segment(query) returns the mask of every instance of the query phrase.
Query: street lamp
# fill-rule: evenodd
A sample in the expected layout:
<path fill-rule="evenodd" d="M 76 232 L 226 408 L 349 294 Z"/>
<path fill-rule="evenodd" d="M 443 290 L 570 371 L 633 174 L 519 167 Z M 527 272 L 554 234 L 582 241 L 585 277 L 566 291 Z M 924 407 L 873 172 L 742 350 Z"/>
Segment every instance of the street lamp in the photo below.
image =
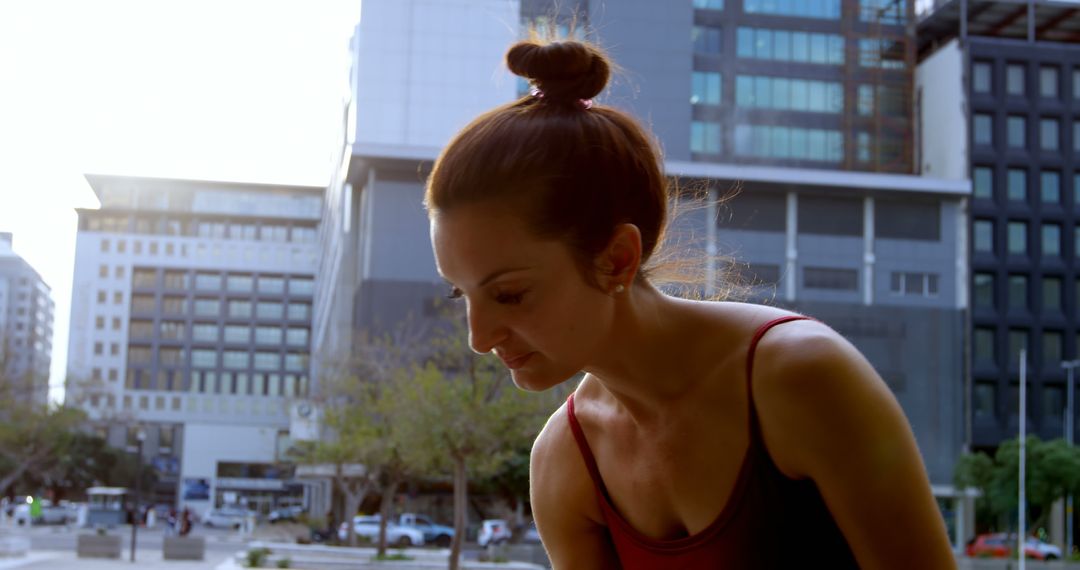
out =
<path fill-rule="evenodd" d="M 142 448 L 146 438 L 146 434 L 143 428 L 139 427 L 136 431 L 136 454 L 135 477 L 135 491 L 132 524 L 130 562 L 135 563 L 136 539 L 137 529 L 139 525 L 141 516 L 139 504 L 141 499 Z"/>
<path fill-rule="evenodd" d="M 1063 361 L 1061 365 L 1067 372 L 1066 405 L 1066 415 L 1064 425 L 1066 442 L 1070 447 L 1073 445 L 1075 412 L 1074 407 L 1074 369 L 1080 365 L 1080 360 Z M 1073 539 L 1073 502 L 1072 495 L 1068 494 L 1066 500 L 1066 559 L 1072 555 Z"/>

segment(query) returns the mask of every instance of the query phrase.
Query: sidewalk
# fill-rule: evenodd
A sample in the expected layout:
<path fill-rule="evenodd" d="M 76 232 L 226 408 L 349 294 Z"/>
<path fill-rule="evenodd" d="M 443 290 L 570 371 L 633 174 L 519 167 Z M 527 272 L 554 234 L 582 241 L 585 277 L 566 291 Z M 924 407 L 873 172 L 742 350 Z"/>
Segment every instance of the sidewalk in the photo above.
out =
<path fill-rule="evenodd" d="M 236 553 L 207 553 L 207 558 L 203 561 L 164 561 L 160 550 L 148 550 L 138 549 L 136 553 L 136 563 L 130 562 L 130 550 L 124 550 L 121 559 L 99 559 L 77 558 L 74 552 L 64 551 L 40 551 L 32 552 L 25 557 L 9 559 L 0 558 L 0 570 L 131 570 L 132 568 L 158 570 L 216 570 L 220 567 L 224 570 L 235 568 L 230 560 Z"/>

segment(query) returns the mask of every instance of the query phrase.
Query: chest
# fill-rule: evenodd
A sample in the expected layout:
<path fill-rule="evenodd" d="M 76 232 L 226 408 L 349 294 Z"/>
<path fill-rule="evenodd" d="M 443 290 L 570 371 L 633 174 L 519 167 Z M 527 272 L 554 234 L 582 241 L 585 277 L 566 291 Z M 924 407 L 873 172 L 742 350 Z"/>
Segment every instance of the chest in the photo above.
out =
<path fill-rule="evenodd" d="M 711 524 L 726 506 L 740 476 L 749 442 L 746 414 L 728 413 L 715 415 L 701 414 L 696 417 L 685 417 L 662 428 L 644 431 L 617 425 L 607 427 L 594 449 L 599 471 L 614 507 L 633 527 L 649 537 L 660 539 L 676 539 L 696 534 Z"/>

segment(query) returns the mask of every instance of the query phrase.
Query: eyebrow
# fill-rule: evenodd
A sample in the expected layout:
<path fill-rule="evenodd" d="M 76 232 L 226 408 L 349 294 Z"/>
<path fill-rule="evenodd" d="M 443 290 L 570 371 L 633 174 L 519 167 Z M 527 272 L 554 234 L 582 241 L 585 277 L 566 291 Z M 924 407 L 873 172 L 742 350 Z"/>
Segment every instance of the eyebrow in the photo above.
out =
<path fill-rule="evenodd" d="M 498 270 L 490 274 L 480 282 L 478 286 L 482 287 L 502 276 L 506 274 L 526 270 L 532 268 L 527 266 L 520 267 L 512 267 Z"/>

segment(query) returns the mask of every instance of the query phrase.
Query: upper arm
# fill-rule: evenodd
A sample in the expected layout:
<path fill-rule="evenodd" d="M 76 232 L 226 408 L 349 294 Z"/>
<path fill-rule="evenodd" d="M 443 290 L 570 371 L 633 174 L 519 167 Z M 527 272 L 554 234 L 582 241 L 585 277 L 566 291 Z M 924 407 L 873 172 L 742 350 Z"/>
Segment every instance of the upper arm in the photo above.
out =
<path fill-rule="evenodd" d="M 595 491 L 586 467 L 567 424 L 565 405 L 551 417 L 534 444 L 530 459 L 530 489 L 532 509 L 537 528 L 554 570 L 620 568 L 606 527 L 600 520 Z"/>
<path fill-rule="evenodd" d="M 928 477 L 910 426 L 895 397 L 865 358 L 847 341 L 820 323 L 799 323 L 804 326 L 778 328 L 763 340 L 755 363 L 754 396 L 765 440 L 778 465 L 782 462 L 813 480 L 862 568 L 956 568 L 943 519 L 932 494 Z"/>

